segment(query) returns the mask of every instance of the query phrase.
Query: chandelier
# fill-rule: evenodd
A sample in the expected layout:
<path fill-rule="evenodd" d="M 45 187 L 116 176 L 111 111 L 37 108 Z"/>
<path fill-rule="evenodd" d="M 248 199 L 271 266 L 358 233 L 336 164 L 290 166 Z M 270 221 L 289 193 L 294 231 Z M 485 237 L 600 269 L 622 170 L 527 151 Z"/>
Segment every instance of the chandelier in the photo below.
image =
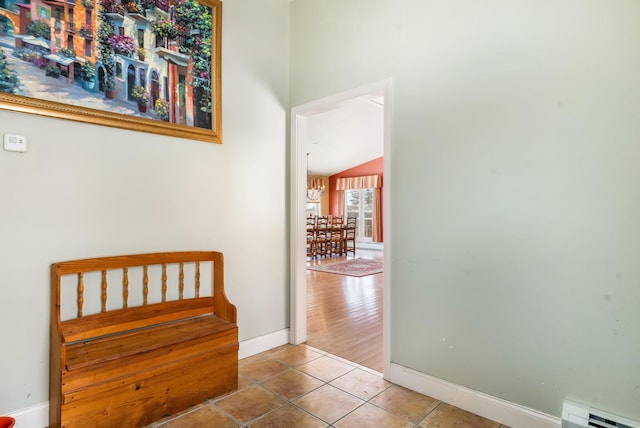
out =
<path fill-rule="evenodd" d="M 309 165 L 308 161 L 309 153 L 307 153 L 307 175 L 306 196 L 308 200 L 313 201 L 318 201 L 326 189 L 323 179 L 318 177 L 313 177 L 309 175 Z"/>

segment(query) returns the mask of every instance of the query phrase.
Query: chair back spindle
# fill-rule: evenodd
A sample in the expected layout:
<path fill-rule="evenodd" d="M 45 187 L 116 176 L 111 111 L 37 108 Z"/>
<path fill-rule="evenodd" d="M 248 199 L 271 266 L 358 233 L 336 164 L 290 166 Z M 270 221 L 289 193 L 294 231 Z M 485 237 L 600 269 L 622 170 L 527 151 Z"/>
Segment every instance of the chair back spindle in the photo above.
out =
<path fill-rule="evenodd" d="M 108 288 L 107 279 L 107 272 L 106 270 L 102 270 L 102 274 L 101 289 L 102 290 L 101 297 L 102 308 L 101 310 L 103 313 L 107 311 L 107 286 Z"/>
<path fill-rule="evenodd" d="M 128 268 L 124 266 L 123 271 L 123 308 L 128 308 L 129 286 L 128 272 Z"/>
<path fill-rule="evenodd" d="M 162 264 L 162 302 L 166 302 L 167 298 L 167 268 L 166 264 Z"/>
<path fill-rule="evenodd" d="M 147 305 L 148 303 L 149 282 L 148 271 L 148 266 L 144 264 L 143 271 L 143 305 Z"/>
<path fill-rule="evenodd" d="M 184 264 L 180 262 L 179 269 L 179 300 L 183 300 L 184 296 Z"/>
<path fill-rule="evenodd" d="M 77 297 L 77 317 L 79 318 L 83 316 L 84 291 L 84 288 L 83 273 L 81 272 L 78 273 Z"/>
<path fill-rule="evenodd" d="M 196 262 L 196 271 L 195 276 L 196 274 L 195 283 L 195 296 L 196 298 L 199 297 L 200 293 L 200 263 L 198 262 Z"/>

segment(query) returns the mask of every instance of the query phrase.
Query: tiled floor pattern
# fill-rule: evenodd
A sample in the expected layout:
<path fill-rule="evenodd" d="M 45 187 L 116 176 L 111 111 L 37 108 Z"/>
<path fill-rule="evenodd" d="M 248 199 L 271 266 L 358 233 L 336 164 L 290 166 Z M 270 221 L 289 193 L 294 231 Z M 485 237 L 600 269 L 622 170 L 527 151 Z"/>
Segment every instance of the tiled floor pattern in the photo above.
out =
<path fill-rule="evenodd" d="M 225 428 L 249 427 L 254 428 L 364 428 L 368 427 L 383 428 L 504 428 L 497 423 L 385 381 L 379 373 L 306 345 L 286 345 L 239 361 L 239 387 L 237 391 L 208 401 L 181 414 L 152 424 L 151 428 L 198 428 L 202 427 Z"/>

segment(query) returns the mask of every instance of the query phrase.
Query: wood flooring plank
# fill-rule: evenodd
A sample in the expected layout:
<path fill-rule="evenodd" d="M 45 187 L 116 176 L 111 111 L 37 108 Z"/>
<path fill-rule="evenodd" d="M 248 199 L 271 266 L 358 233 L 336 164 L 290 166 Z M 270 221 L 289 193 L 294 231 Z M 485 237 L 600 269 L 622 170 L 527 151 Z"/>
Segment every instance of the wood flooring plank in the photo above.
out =
<path fill-rule="evenodd" d="M 382 273 L 364 277 L 354 277 L 307 270 L 307 344 L 351 361 L 382 372 L 382 328 L 383 277 Z M 382 259 L 383 251 L 361 250 L 357 257 Z M 346 256 L 309 262 L 313 265 L 347 260 Z"/>

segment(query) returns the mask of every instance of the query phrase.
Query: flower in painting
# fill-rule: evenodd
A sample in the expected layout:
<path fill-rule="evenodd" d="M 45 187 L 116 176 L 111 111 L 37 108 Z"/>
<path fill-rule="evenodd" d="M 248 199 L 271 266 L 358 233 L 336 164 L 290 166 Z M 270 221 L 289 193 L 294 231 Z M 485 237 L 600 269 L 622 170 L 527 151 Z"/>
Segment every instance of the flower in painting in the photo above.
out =
<path fill-rule="evenodd" d="M 161 19 L 153 23 L 153 29 L 155 34 L 160 37 L 165 37 L 169 39 L 174 39 L 178 35 L 178 31 L 173 22 L 171 22 L 165 19 Z"/>
<path fill-rule="evenodd" d="M 169 121 L 169 102 L 163 99 L 157 99 L 155 103 L 155 108 L 156 112 L 161 120 L 165 121 Z"/>
<path fill-rule="evenodd" d="M 155 0 L 155 3 L 158 8 L 166 12 L 169 10 L 169 0 Z"/>
<path fill-rule="evenodd" d="M 115 34 L 109 37 L 108 42 L 111 48 L 117 53 L 127 56 L 131 56 L 136 50 L 135 42 L 132 37 L 125 35 L 115 35 Z"/>

